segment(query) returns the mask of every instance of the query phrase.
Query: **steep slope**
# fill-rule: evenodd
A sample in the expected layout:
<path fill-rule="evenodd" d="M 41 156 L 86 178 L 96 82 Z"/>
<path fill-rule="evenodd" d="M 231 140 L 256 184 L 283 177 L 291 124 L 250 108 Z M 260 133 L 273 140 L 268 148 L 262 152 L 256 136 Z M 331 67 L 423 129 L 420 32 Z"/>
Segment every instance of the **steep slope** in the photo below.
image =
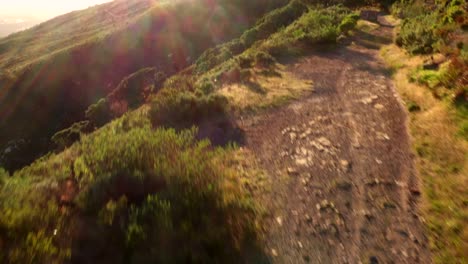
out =
<path fill-rule="evenodd" d="M 117 1 L 62 16 L 25 31 L 0 40 L 0 64 L 2 69 L 0 73 L 0 149 L 6 150 L 11 157 L 15 151 L 20 158 L 13 157 L 13 165 L 3 164 L 11 170 L 28 163 L 39 154 L 49 149 L 49 138 L 57 131 L 83 118 L 85 109 L 112 90 L 125 76 L 145 67 L 155 67 L 169 75 L 182 69 L 207 48 L 239 34 L 260 14 L 271 8 L 279 5 L 286 1 L 257 1 L 253 3 L 246 1 L 159 1 L 135 0 L 133 1 Z"/>

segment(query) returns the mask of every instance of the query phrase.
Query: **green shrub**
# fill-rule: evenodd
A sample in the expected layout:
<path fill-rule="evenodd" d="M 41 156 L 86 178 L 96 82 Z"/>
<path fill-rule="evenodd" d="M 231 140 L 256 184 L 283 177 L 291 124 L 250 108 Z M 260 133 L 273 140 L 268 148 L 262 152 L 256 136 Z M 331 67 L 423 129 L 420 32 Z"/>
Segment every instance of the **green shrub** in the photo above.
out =
<path fill-rule="evenodd" d="M 428 70 L 418 69 L 416 70 L 410 74 L 410 81 L 417 82 L 417 83 L 426 85 L 431 88 L 435 88 L 436 87 L 441 83 L 440 80 L 440 75 L 438 71 L 434 70 Z"/>
<path fill-rule="evenodd" d="M 255 41 L 267 38 L 267 37 L 281 28 L 287 26 L 299 17 L 308 10 L 307 6 L 302 3 L 303 2 L 296 0 L 292 0 L 289 4 L 282 8 L 274 10 L 266 15 L 261 19 L 257 23 L 252 29 L 247 31 L 241 36 L 241 40 L 247 45 L 245 46 L 251 46 Z"/>
<path fill-rule="evenodd" d="M 255 212 L 249 196 L 243 189 L 234 169 L 227 166 L 231 149 L 212 148 L 208 141 L 195 141 L 196 130 L 184 131 L 177 133 L 173 130 L 153 130 L 147 118 L 135 119 L 127 115 L 108 126 L 84 138 L 65 153 L 50 156 L 18 172 L 0 187 L 0 256 L 2 263 L 46 263 L 85 262 L 113 263 L 121 261 L 128 263 L 205 263 L 209 262 L 234 263 L 239 259 L 243 246 L 249 241 L 255 241 Z M 76 196 L 67 189 L 69 179 L 73 179 L 79 191 Z M 64 195 L 68 196 L 68 205 L 61 204 Z"/>
<path fill-rule="evenodd" d="M 113 101 L 125 101 L 130 108 L 134 108 L 144 103 L 145 99 L 153 89 L 157 80 L 161 85 L 165 80 L 165 76 L 159 72 L 159 74 L 155 68 L 144 68 L 124 78 L 108 97 L 108 100 Z M 159 80 L 154 79 L 158 76 Z"/>
<path fill-rule="evenodd" d="M 181 92 L 166 90 L 152 100 L 150 113 L 151 119 L 155 125 L 161 126 L 189 126 L 209 118 L 225 115 L 228 102 L 226 98 L 222 96 L 214 94 L 199 96 L 189 92 Z"/>
<path fill-rule="evenodd" d="M 87 109 L 85 113 L 86 119 L 90 121 L 91 125 L 95 127 L 100 127 L 112 120 L 114 116 L 112 112 L 109 104 L 107 99 L 100 99 L 97 103 L 92 105 Z"/>
<path fill-rule="evenodd" d="M 196 87 L 195 86 L 194 77 L 195 76 L 178 74 L 179 75 L 176 75 L 172 76 L 165 81 L 164 85 L 164 89 L 162 89 L 162 91 L 170 89 L 170 90 L 175 91 L 195 91 Z"/>
<path fill-rule="evenodd" d="M 240 38 L 207 50 L 199 57 L 195 64 L 195 72 L 198 74 L 202 74 L 207 72 L 215 67 L 241 53 L 253 45 L 257 41 L 268 38 L 272 34 L 276 32 L 281 28 L 287 26 L 308 10 L 307 6 L 300 1 L 295 0 L 289 2 L 286 6 L 273 10 L 260 19 L 253 27 L 245 31 Z"/>
<path fill-rule="evenodd" d="M 268 67 L 276 63 L 276 59 L 269 54 L 265 52 L 260 51 L 256 53 L 254 58 L 255 64 L 256 66 L 263 67 Z"/>
<path fill-rule="evenodd" d="M 400 0 L 393 4 L 392 9 L 392 13 L 398 17 L 404 19 L 413 18 L 424 15 L 430 13 L 430 8 L 429 10 L 427 3 L 426 5 L 424 1 L 414 0 Z"/>
<path fill-rule="evenodd" d="M 466 3 L 465 1 L 453 0 L 441 1 L 434 4 L 430 5 L 423 1 L 415 0 L 417 1 L 402 1 L 394 6 L 399 14 L 404 19 L 401 25 L 399 33 L 396 40 L 397 44 L 407 49 L 410 53 L 419 54 L 430 53 L 434 51 L 438 51 L 446 53 L 446 49 L 451 50 L 452 36 L 454 32 L 460 31 L 468 19 L 468 14 L 465 8 L 463 8 Z"/>
<path fill-rule="evenodd" d="M 419 112 L 421 110 L 420 106 L 416 103 L 412 101 L 407 104 L 407 108 L 409 112 Z"/>
<path fill-rule="evenodd" d="M 200 91 L 202 95 L 207 95 L 211 93 L 215 90 L 215 86 L 214 86 L 213 82 L 208 79 L 203 79 L 198 85 L 197 91 Z"/>
<path fill-rule="evenodd" d="M 431 13 L 418 16 L 414 18 L 409 19 L 405 19 L 402 23 L 401 28 L 396 40 L 397 44 L 403 47 L 413 54 L 421 54 L 428 53 L 432 52 L 434 48 L 433 45 L 440 39 L 435 33 L 435 26 L 438 22 L 438 17 L 436 13 Z"/>
<path fill-rule="evenodd" d="M 234 245 L 246 238 L 246 234 L 253 231 L 253 211 L 245 206 L 246 198 L 227 168 L 218 163 L 226 153 L 223 149 L 211 150 L 208 142 L 194 142 L 195 131 L 187 131 L 177 134 L 172 130 L 159 130 L 153 131 L 147 126 L 123 133 L 115 134 L 112 130 L 85 140 L 80 150 L 84 154 L 80 160 L 80 186 L 85 186 L 78 198 L 79 206 L 92 215 L 99 215 L 106 225 L 125 239 L 123 246 L 132 263 L 178 263 L 186 261 L 199 263 L 216 260 L 230 261 L 225 257 L 237 254 L 239 249 Z M 231 187 L 226 190 L 226 184 Z"/>
<path fill-rule="evenodd" d="M 154 77 L 154 84 L 153 88 L 151 92 L 154 93 L 158 91 L 163 88 L 164 83 L 167 79 L 167 75 L 163 72 L 157 72 Z"/>
<path fill-rule="evenodd" d="M 360 18 L 359 14 L 355 13 L 352 13 L 344 18 L 341 22 L 339 28 L 340 31 L 345 34 L 352 30 L 356 27 L 357 23 Z"/>
<path fill-rule="evenodd" d="M 228 48 L 228 47 L 222 45 L 214 48 L 209 49 L 202 54 L 196 62 L 195 65 L 195 69 L 198 74 L 200 74 L 208 71 L 217 65 L 232 58 L 234 55 Z"/>
<path fill-rule="evenodd" d="M 6 183 L 7 179 L 9 178 L 9 174 L 4 168 L 0 167 L 0 189 L 2 185 Z"/>
<path fill-rule="evenodd" d="M 242 55 L 237 58 L 238 62 L 239 65 L 241 69 L 246 69 L 251 68 L 254 61 L 255 60 L 251 57 L 253 56 L 246 55 Z"/>
<path fill-rule="evenodd" d="M 90 132 L 89 121 L 81 121 L 83 122 L 78 122 L 74 124 L 70 127 L 61 131 L 57 132 L 51 139 L 52 141 L 60 151 L 70 146 L 75 142 L 79 140 L 84 133 Z"/>
<path fill-rule="evenodd" d="M 304 14 L 297 20 L 287 27 L 273 35 L 261 45 L 261 49 L 276 57 L 284 55 L 292 54 L 294 55 L 300 52 L 301 45 L 311 45 L 335 43 L 341 32 L 339 26 L 343 20 L 349 13 L 349 9 L 339 6 L 334 6 L 329 8 L 319 9 L 314 9 Z"/>

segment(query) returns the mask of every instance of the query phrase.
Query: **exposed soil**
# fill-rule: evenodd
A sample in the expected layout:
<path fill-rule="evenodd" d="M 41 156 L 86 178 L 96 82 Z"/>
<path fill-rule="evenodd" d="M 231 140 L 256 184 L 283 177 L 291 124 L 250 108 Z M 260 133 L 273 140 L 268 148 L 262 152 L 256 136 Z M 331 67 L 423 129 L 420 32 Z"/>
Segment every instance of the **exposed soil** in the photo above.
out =
<path fill-rule="evenodd" d="M 245 134 L 245 147 L 255 153 L 261 165 L 271 176 L 274 188 L 268 196 L 271 212 L 266 240 L 270 261 L 274 263 L 431 263 L 428 246 L 418 214 L 419 184 L 410 147 L 406 114 L 378 52 L 381 45 L 391 42 L 393 28 L 379 15 L 380 28 L 370 33 L 361 32 L 352 38 L 353 42 L 332 51 L 318 51 L 287 63 L 289 70 L 297 76 L 314 82 L 315 91 L 302 99 L 288 105 L 240 122 Z"/>

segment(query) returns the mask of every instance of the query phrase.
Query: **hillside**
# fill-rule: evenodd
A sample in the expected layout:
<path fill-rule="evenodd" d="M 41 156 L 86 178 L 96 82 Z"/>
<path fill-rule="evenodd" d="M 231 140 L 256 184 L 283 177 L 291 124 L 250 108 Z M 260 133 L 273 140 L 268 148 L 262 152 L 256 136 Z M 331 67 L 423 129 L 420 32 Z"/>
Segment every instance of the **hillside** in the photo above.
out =
<path fill-rule="evenodd" d="M 0 149 L 8 151 L 8 157 L 4 157 L 0 163 L 9 169 L 16 169 L 31 162 L 35 158 L 51 149 L 50 137 L 56 132 L 84 118 L 85 110 L 114 89 L 117 84 L 126 76 L 144 67 L 155 67 L 160 71 L 169 75 L 186 67 L 207 48 L 240 34 L 252 21 L 252 17 L 280 4 L 284 1 L 258 1 L 246 5 L 247 1 L 167 1 L 136 0 L 132 1 L 116 1 L 58 17 L 35 27 L 0 40 L 0 85 L 2 89 L 0 95 Z M 29 117 L 34 112 L 34 119 Z"/>
<path fill-rule="evenodd" d="M 467 21 L 466 1 L 339 1 L 294 0 L 290 1 L 202 0 L 158 1 L 117 1 L 59 17 L 28 30 L 0 40 L 0 62 L 7 70 L 2 69 L 0 83 L 0 263 L 422 263 L 465 263 L 468 259 L 468 204 L 467 78 Z M 125 18 L 120 24 L 109 18 L 108 13 Z"/>

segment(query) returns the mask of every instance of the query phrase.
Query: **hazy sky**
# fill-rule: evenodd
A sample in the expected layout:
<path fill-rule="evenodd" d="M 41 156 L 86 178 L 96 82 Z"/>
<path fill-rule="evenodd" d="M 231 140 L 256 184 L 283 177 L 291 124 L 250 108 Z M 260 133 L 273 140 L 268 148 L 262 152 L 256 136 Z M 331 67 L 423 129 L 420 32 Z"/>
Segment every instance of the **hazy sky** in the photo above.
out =
<path fill-rule="evenodd" d="M 112 0 L 0 0 L 0 15 L 15 16 L 32 16 L 40 18 L 50 18 L 62 14 L 75 10 L 87 8 L 87 7 L 111 1 Z"/>

